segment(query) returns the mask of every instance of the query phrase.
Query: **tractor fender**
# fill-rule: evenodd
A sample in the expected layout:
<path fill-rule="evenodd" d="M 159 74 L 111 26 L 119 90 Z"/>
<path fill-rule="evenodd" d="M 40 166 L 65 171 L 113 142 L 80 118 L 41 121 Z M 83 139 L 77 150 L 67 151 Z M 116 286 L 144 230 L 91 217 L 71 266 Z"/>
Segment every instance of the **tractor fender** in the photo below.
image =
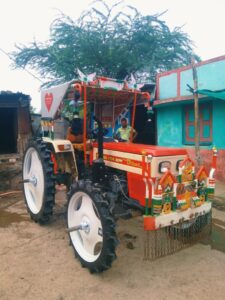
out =
<path fill-rule="evenodd" d="M 42 139 L 45 143 L 50 144 L 52 145 L 55 153 L 64 152 L 74 152 L 72 143 L 68 140 L 59 139 L 55 139 L 53 140 L 47 137 L 43 137 Z"/>
<path fill-rule="evenodd" d="M 76 160 L 74 150 L 72 143 L 68 140 L 60 139 L 55 139 L 53 140 L 47 137 L 42 137 L 43 142 L 47 144 L 47 148 L 49 148 L 52 153 L 51 155 L 51 159 L 54 165 L 54 173 L 57 173 L 57 170 L 60 169 L 64 170 L 66 173 L 70 173 L 73 177 L 75 181 L 77 180 L 78 172 Z M 69 153 L 70 155 L 67 154 Z M 68 155 L 63 155 L 66 154 Z"/>

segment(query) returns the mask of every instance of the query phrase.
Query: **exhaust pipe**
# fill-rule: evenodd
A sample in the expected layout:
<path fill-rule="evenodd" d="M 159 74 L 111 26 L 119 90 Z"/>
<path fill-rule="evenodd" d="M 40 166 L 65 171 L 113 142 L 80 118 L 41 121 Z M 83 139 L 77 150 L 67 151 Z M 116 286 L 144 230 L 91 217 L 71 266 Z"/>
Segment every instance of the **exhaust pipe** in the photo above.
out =
<path fill-rule="evenodd" d="M 98 126 L 97 138 L 98 144 L 98 157 L 97 159 L 93 161 L 92 170 L 92 178 L 94 183 L 105 184 L 107 183 L 107 177 L 105 165 L 103 158 L 103 128 L 102 123 L 99 119 L 94 116 L 94 122 L 95 120 Z"/>
<path fill-rule="evenodd" d="M 104 159 L 103 158 L 103 128 L 102 123 L 99 119 L 94 116 L 93 118 L 96 123 L 97 123 L 98 127 L 97 139 L 98 141 L 98 158 Z"/>

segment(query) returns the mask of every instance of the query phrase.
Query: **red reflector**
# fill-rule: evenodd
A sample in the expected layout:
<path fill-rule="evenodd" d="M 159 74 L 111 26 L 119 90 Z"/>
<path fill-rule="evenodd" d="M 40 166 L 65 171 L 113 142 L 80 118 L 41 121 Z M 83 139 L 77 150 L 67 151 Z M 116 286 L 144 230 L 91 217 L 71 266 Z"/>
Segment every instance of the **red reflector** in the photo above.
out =
<path fill-rule="evenodd" d="M 58 149 L 61 151 L 70 150 L 71 148 L 72 147 L 68 144 L 64 144 L 62 145 L 58 145 Z"/>

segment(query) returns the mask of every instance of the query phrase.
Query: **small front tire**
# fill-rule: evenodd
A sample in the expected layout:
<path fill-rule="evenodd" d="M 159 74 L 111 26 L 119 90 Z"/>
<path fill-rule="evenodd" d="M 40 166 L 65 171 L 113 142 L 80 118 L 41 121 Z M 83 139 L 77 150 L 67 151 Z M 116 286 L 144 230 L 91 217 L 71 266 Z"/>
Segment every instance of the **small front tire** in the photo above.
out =
<path fill-rule="evenodd" d="M 108 203 L 103 198 L 99 190 L 94 187 L 93 186 L 90 181 L 85 181 L 81 180 L 74 184 L 70 191 L 67 212 L 67 221 L 69 232 L 69 237 L 75 252 L 76 257 L 80 260 L 82 266 L 89 269 L 91 273 L 99 273 L 108 269 L 116 257 L 115 251 L 118 243 L 117 241 L 115 229 L 115 223 L 109 209 Z M 81 229 L 70 231 L 71 228 L 75 228 L 80 226 Z"/>

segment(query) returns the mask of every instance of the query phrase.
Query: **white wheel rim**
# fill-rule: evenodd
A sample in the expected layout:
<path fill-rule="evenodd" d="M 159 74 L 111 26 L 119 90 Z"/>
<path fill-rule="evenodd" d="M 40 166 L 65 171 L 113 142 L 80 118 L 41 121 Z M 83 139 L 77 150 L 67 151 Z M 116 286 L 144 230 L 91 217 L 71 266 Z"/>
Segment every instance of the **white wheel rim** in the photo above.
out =
<path fill-rule="evenodd" d="M 96 207 L 93 202 L 89 195 L 85 193 L 80 191 L 75 193 L 70 200 L 68 208 L 68 228 L 69 228 L 83 224 L 85 224 L 87 228 L 86 230 L 79 230 L 70 232 L 70 237 L 73 245 L 77 252 L 83 260 L 89 262 L 93 262 L 97 260 L 101 253 L 103 241 L 103 237 L 102 226 Z"/>
<path fill-rule="evenodd" d="M 36 149 L 32 147 L 27 150 L 24 161 L 23 170 L 23 180 L 30 180 L 30 182 L 28 182 L 24 183 L 24 190 L 27 204 L 29 208 L 33 214 L 38 214 L 42 208 L 44 192 L 44 175 L 42 163 L 40 159 L 39 155 Z"/>

